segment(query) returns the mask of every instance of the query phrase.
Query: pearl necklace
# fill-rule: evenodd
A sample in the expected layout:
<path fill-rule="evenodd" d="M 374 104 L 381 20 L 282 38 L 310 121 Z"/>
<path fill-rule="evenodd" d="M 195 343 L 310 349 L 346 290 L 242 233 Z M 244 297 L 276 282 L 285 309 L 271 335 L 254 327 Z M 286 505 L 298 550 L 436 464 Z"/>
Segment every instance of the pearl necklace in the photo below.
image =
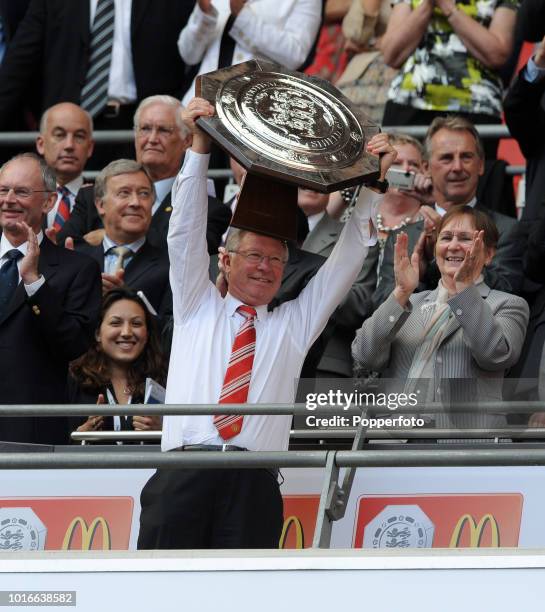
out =
<path fill-rule="evenodd" d="M 387 226 L 383 225 L 382 221 L 383 217 L 379 212 L 376 216 L 377 224 L 377 230 L 381 232 L 393 232 L 398 230 L 404 227 L 412 220 L 413 216 L 408 216 L 404 218 L 401 222 L 396 225 L 392 226 Z"/>

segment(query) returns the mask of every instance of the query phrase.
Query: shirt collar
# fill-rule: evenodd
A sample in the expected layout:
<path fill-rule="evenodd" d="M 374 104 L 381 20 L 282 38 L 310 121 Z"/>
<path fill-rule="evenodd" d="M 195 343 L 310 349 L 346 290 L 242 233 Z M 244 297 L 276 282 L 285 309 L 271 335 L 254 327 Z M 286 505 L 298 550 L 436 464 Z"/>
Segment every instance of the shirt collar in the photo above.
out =
<path fill-rule="evenodd" d="M 322 212 L 307 216 L 307 221 L 309 228 L 309 232 L 310 232 L 314 229 L 324 216 L 326 211 L 322 211 Z"/>
<path fill-rule="evenodd" d="M 0 259 L 3 258 L 8 251 L 16 248 L 25 256 L 27 252 L 28 245 L 27 241 L 15 248 L 9 241 L 5 233 L 2 233 L 0 241 Z M 41 244 L 44 235 L 42 229 L 37 235 L 38 244 Z"/>
<path fill-rule="evenodd" d="M 156 202 L 162 202 L 166 196 L 171 190 L 176 177 L 174 176 L 154 182 L 154 186 L 156 195 Z"/>
<path fill-rule="evenodd" d="M 445 215 L 447 211 L 441 207 L 441 206 L 436 203 L 435 204 L 435 209 L 441 216 Z M 476 204 L 477 200 L 476 196 L 474 196 L 470 201 L 465 204 L 467 206 L 474 208 Z"/>
<path fill-rule="evenodd" d="M 142 247 L 146 240 L 145 236 L 137 240 L 132 243 L 123 245 L 117 243 L 112 240 L 105 234 L 103 241 L 103 245 L 104 253 L 107 253 L 110 248 L 118 246 L 125 246 L 129 248 L 133 253 L 137 253 L 140 248 Z"/>
<path fill-rule="evenodd" d="M 64 187 L 68 189 L 71 195 L 76 196 L 83 184 L 84 180 L 82 175 L 80 175 L 73 180 L 65 184 Z M 57 185 L 58 188 L 61 185 Z"/>
<path fill-rule="evenodd" d="M 226 310 L 229 317 L 234 316 L 238 307 L 245 304 L 234 297 L 228 292 L 224 300 Z M 256 313 L 256 319 L 260 321 L 264 320 L 268 315 L 267 305 L 261 305 L 255 307 Z"/>

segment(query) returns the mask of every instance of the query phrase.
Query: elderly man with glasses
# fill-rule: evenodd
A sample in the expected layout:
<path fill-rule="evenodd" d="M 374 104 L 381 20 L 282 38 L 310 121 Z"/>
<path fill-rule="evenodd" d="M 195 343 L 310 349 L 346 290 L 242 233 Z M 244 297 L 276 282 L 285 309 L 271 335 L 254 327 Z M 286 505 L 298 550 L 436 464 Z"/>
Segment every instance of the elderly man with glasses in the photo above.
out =
<path fill-rule="evenodd" d="M 178 99 L 165 95 L 158 95 L 147 98 L 141 102 L 134 116 L 136 158 L 143 166 L 153 180 L 156 193 L 156 198 L 152 208 L 152 219 L 147 239 L 150 244 L 157 248 L 166 249 L 166 238 L 170 216 L 172 211 L 170 192 L 175 178 L 180 168 L 186 151 L 191 144 L 192 135 L 181 119 L 182 107 Z M 96 245 L 101 243 L 103 238 L 103 223 L 95 207 L 95 196 L 93 187 L 81 189 L 71 217 L 59 234 L 59 241 L 69 236 L 78 239 L 84 238 L 90 243 Z M 208 197 L 207 240 L 209 253 L 216 253 L 220 244 L 222 235 L 227 229 L 231 216 L 230 209 L 214 198 Z"/>
<path fill-rule="evenodd" d="M 100 274 L 98 266 L 91 258 L 54 245 L 42 232 L 43 217 L 52 209 L 56 199 L 56 183 L 54 174 L 44 161 L 31 152 L 11 159 L 0 168 L 0 394 L 4 404 L 61 403 L 66 402 L 66 386 L 68 363 L 85 352 L 91 344 L 100 306 Z M 0 418 L 0 441 L 57 444 L 69 441 L 65 418 Z"/>

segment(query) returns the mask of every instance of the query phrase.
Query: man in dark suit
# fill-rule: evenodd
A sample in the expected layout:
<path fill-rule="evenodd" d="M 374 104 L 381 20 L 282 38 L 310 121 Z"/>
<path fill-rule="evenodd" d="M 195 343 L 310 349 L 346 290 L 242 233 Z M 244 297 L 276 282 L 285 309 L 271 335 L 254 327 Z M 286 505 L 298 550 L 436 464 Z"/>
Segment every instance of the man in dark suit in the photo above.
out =
<path fill-rule="evenodd" d="M 37 78 L 42 84 L 40 112 L 61 101 L 70 101 L 84 106 L 94 116 L 96 129 L 125 129 L 130 127 L 135 105 L 145 97 L 159 93 L 167 93 L 180 98 L 187 87 L 185 65 L 178 52 L 177 40 L 190 15 L 194 2 L 175 0 L 133 0 L 129 11 L 121 4 L 113 9 L 121 13 L 109 19 L 112 30 L 104 37 L 112 42 L 109 69 L 109 82 L 104 105 L 85 105 L 85 85 L 92 85 L 90 71 L 94 52 L 98 50 L 93 39 L 93 27 L 97 13 L 101 18 L 110 0 L 31 0 L 28 10 L 6 54 L 0 73 L 0 128 L 9 130 L 11 114 L 22 103 L 26 87 Z"/>
<path fill-rule="evenodd" d="M 11 0 L 0 0 L 0 66 L 8 49 L 19 25 L 28 7 L 30 0 L 18 0 L 16 3 Z M 24 95 L 26 103 L 21 105 L 15 110 L 10 117 L 10 130 L 13 131 L 25 130 L 29 128 L 28 123 L 28 117 L 30 113 L 26 106 L 29 105 L 35 110 L 35 93 L 39 88 L 38 83 L 34 82 L 29 84 L 27 91 Z M 20 147 L 8 146 L 10 147 L 2 147 L 2 159 L 8 159 L 20 151 Z"/>
<path fill-rule="evenodd" d="M 66 401 L 66 386 L 68 363 L 85 352 L 92 343 L 100 308 L 100 277 L 98 267 L 89 257 L 56 246 L 42 234 L 43 217 L 55 202 L 55 177 L 45 163 L 33 154 L 23 154 L 7 162 L 0 170 L 0 225 L 2 232 L 0 243 L 0 384 L 0 395 L 3 403 L 62 403 Z M 67 443 L 66 420 L 61 418 L 25 418 L 0 418 L 0 441 L 53 443 Z"/>
<path fill-rule="evenodd" d="M 528 219 L 532 221 L 544 215 L 545 195 L 545 38 L 542 33 L 543 39 L 538 47 L 534 56 L 525 65 L 511 85 L 504 102 L 505 115 L 506 121 L 511 133 L 518 143 L 527 161 L 526 176 L 526 199 L 523 211 L 523 219 Z M 524 10 L 528 11 L 532 6 L 537 8 L 537 3 L 527 2 Z M 542 19 L 534 25 L 543 31 L 545 27 Z M 545 17 L 545 3 L 542 3 L 541 13 Z"/>
<path fill-rule="evenodd" d="M 162 324 L 163 318 L 172 314 L 172 297 L 169 281 L 169 262 L 167 252 L 151 245 L 147 239 L 147 235 L 151 220 L 151 211 L 155 197 L 153 182 L 141 164 L 132 160 L 116 160 L 105 167 L 97 177 L 95 185 L 96 202 L 97 208 L 104 222 L 104 236 L 101 244 L 94 246 L 84 243 L 77 246 L 77 250 L 92 256 L 100 265 L 102 272 L 102 282 L 103 294 L 115 287 L 125 284 L 136 291 L 142 291 L 146 298 L 158 315 Z"/>
<path fill-rule="evenodd" d="M 52 209 L 47 216 L 47 227 L 59 231 L 68 219 L 74 207 L 76 197 L 84 183 L 83 172 L 85 166 L 93 151 L 94 146 L 92 117 L 79 106 L 69 102 L 57 104 L 45 111 L 40 119 L 40 131 L 36 141 L 36 149 L 56 175 L 57 185 L 57 199 Z"/>
<path fill-rule="evenodd" d="M 134 116 L 136 158 L 144 167 L 153 180 L 157 197 L 153 205 L 153 217 L 147 238 L 152 245 L 158 248 L 166 249 L 166 239 L 171 211 L 171 187 L 181 166 L 184 154 L 191 143 L 191 135 L 181 118 L 182 108 L 178 100 L 170 96 L 159 95 L 147 98 L 141 102 Z M 85 238 L 89 243 L 98 244 L 102 241 L 102 232 L 95 232 L 102 228 L 102 222 L 94 204 L 94 192 L 92 187 L 81 189 L 71 217 L 59 234 L 59 241 L 69 236 L 78 239 Z M 229 224 L 231 217 L 231 209 L 209 196 L 208 208 L 207 240 L 209 253 L 216 253 L 220 244 L 222 236 Z"/>
<path fill-rule="evenodd" d="M 460 116 L 437 117 L 430 126 L 425 143 L 425 172 L 433 190 L 434 206 L 422 206 L 420 210 L 426 221 L 426 230 L 432 239 L 432 229 L 449 208 L 458 205 L 470 205 L 488 214 L 497 226 L 499 237 L 495 255 L 490 265 L 484 268 L 484 281 L 490 288 L 517 294 L 522 290 L 522 253 L 520 247 L 512 237 L 517 227 L 517 220 L 485 207 L 476 197 L 478 182 L 484 170 L 484 152 L 479 135 L 472 123 Z M 389 235 L 384 249 L 380 280 L 373 297 L 376 306 L 382 303 L 394 289 L 394 271 L 393 267 L 395 236 Z M 439 279 L 439 273 L 433 258 L 433 245 L 429 244 L 423 255 L 428 264 L 425 271 L 421 270 L 420 290 L 434 289 Z M 415 249 L 424 227 L 424 221 L 407 225 L 404 229 L 409 239 L 409 254 Z"/>

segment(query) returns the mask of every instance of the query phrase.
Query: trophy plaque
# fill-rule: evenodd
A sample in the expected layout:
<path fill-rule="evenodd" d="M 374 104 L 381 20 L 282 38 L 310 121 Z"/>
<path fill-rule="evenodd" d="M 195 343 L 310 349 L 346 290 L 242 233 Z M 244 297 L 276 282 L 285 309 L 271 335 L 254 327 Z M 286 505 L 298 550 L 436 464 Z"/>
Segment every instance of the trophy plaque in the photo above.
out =
<path fill-rule="evenodd" d="M 327 193 L 375 179 L 379 174 L 379 158 L 366 153 L 365 146 L 370 137 L 379 132 L 378 127 L 327 81 L 289 70 L 267 60 L 257 59 L 202 75 L 197 78 L 196 95 L 209 101 L 216 109 L 215 116 L 198 119 L 197 123 L 216 143 L 248 170 L 232 225 L 249 229 L 260 227 L 259 231 L 275 236 L 286 235 L 270 225 L 286 216 L 296 204 L 297 186 Z M 244 204 L 245 195 L 251 191 L 254 203 Z M 255 205 L 255 197 L 259 192 L 259 206 Z M 239 217 L 244 209 L 245 220 L 241 222 Z M 293 238 L 293 231 L 289 231 L 289 238 Z M 266 188 L 263 182 L 269 178 Z"/>

